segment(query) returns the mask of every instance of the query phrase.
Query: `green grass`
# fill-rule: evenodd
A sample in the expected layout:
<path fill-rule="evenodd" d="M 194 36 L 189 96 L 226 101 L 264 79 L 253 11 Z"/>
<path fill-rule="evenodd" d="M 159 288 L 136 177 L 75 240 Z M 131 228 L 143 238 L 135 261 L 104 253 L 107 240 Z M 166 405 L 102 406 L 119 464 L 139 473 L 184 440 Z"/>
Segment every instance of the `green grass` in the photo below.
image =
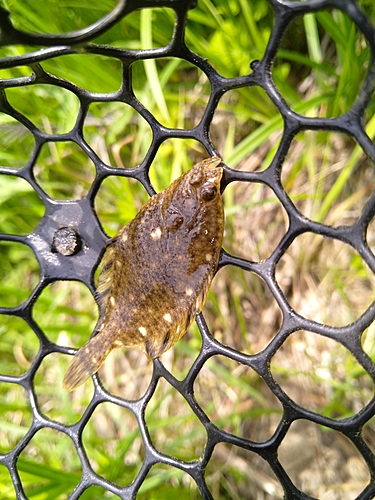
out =
<path fill-rule="evenodd" d="M 272 71 L 275 84 L 293 110 L 310 117 L 336 117 L 348 111 L 360 91 L 369 63 L 369 48 L 350 19 L 338 11 L 325 11 L 297 19 L 286 32 Z M 305 217 L 334 226 L 354 223 L 374 189 L 373 166 L 353 140 L 341 133 L 311 132 L 299 133 L 292 143 L 281 174 L 282 186 Z M 298 238 L 279 263 L 276 278 L 298 312 L 330 322 L 334 307 L 336 324 L 346 324 L 359 316 L 373 299 L 373 276 L 356 253 L 342 243 L 337 247 L 317 236 Z M 313 410 L 338 419 L 357 412 L 372 397 L 372 385 L 351 354 L 310 334 L 295 332 L 272 360 L 271 370 L 290 396 Z M 203 0 L 189 14 L 185 40 L 189 48 L 206 59 L 222 76 L 233 77 L 250 73 L 249 61 L 262 58 L 273 26 L 272 10 L 267 0 Z M 194 386 L 197 399 L 216 426 L 255 440 L 270 438 L 281 418 L 281 405 L 255 373 L 217 355 L 206 363 Z M 213 335 L 222 342 L 248 354 L 262 351 L 276 333 L 281 323 L 281 312 L 265 284 L 252 274 L 228 266 L 216 275 L 204 312 Z M 265 170 L 275 154 L 283 129 L 282 117 L 262 89 L 254 87 L 229 91 L 222 98 L 212 120 L 211 138 L 227 164 L 236 169 Z M 133 83 L 135 96 L 165 127 L 192 128 L 198 124 L 209 98 L 210 85 L 203 73 L 188 62 L 172 58 L 134 62 Z M 226 218 L 224 247 L 230 252 L 254 261 L 269 257 L 288 227 L 285 212 L 272 191 L 262 185 L 235 183 L 224 191 Z M 99 405 L 84 432 L 82 440 L 94 470 L 105 478 L 126 485 L 135 478 L 145 453 L 133 414 L 108 404 Z M 131 169 L 143 161 L 153 136 L 148 123 L 124 103 L 91 103 L 83 129 L 84 138 L 103 163 Z M 34 500 L 65 499 L 81 478 L 81 467 L 69 437 L 43 428 L 36 435 L 19 457 L 18 466 L 27 496 Z M 88 338 L 99 315 L 90 292 L 81 284 L 60 282 L 44 290 L 34 306 L 32 316 L 52 342 L 79 348 Z M 162 381 L 145 414 L 151 437 L 157 449 L 187 461 L 200 457 L 206 440 L 206 431 L 177 392 Z M 244 491 L 254 491 L 254 498 L 282 498 L 268 465 L 252 454 L 223 444 L 216 447 L 205 477 L 215 498 L 244 499 Z M 33 173 L 46 194 L 59 200 L 80 199 L 88 193 L 95 174 L 94 166 L 77 144 L 66 142 L 44 144 Z M 117 2 L 107 0 L 99 5 L 83 0 L 77 3 L 55 1 L 36 3 L 31 10 L 26 1 L 1 0 L 19 29 L 47 33 L 67 32 L 85 27 L 109 12 Z M 8 102 L 44 132 L 63 133 L 73 129 L 80 104 L 72 92 L 46 84 L 5 90 Z M 78 421 L 93 394 L 91 381 L 71 395 L 62 390 L 61 381 L 69 357 L 52 353 L 44 359 L 35 379 L 35 390 L 44 415 L 70 425 Z M 94 42 L 130 49 L 164 47 L 171 39 L 175 14 L 171 8 L 137 10 Z M 118 59 L 82 53 L 41 62 L 42 69 L 94 93 L 116 92 L 121 86 L 121 68 Z M 26 235 L 34 230 L 44 214 L 44 204 L 26 181 L 3 174 L 0 178 L 0 232 Z M 130 220 L 149 197 L 138 181 L 112 176 L 103 181 L 94 203 L 104 229 L 112 236 Z M 0 305 L 11 307 L 24 302 L 40 278 L 36 258 L 24 244 L 1 242 Z M 9 316 L 0 316 L 1 373 L 19 375 L 27 371 L 40 346 L 36 336 L 23 320 Z M 105 385 L 115 394 L 134 400 L 145 392 L 152 368 L 139 353 L 116 353 L 100 372 Z M 160 191 L 207 154 L 196 140 L 172 139 L 161 144 L 149 174 L 155 190 Z M 0 442 L 6 451 L 14 446 L 31 425 L 31 414 L 25 392 L 14 384 L 0 384 Z M 141 488 L 139 499 L 200 498 L 193 481 L 180 471 L 164 465 L 154 465 Z M 0 114 L 0 165 L 19 169 L 27 163 L 35 143 L 27 128 L 5 114 Z M 183 379 L 202 345 L 195 325 L 182 341 L 162 357 L 163 362 L 178 379 Z M 6 500 L 15 498 L 7 470 L 0 466 L 0 497 Z M 375 140 L 374 99 L 366 109 L 366 132 Z M 370 326 L 362 342 L 367 353 L 375 360 L 374 328 Z M 14 56 L 36 49 L 18 46 L 1 47 L 0 56 Z M 1 70 L 1 78 L 31 75 L 29 67 Z M 81 498 L 116 498 L 98 487 L 91 487 Z M 375 19 L 375 5 L 370 1 L 360 2 L 370 19 Z M 375 250 L 375 227 L 371 226 L 367 236 L 370 247 Z M 260 484 L 251 480 L 262 473 Z M 322 436 L 319 445 L 325 450 Z"/>

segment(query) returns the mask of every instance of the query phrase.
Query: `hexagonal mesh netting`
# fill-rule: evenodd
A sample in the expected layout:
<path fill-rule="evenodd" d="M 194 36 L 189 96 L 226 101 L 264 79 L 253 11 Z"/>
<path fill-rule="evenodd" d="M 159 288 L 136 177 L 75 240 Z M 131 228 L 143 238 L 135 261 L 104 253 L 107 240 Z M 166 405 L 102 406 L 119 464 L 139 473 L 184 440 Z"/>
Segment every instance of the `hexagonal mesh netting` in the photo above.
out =
<path fill-rule="evenodd" d="M 189 498 L 229 498 L 214 482 L 221 483 L 213 471 L 209 478 L 208 471 L 215 455 L 231 464 L 239 475 L 249 476 L 246 488 L 230 498 L 313 498 L 322 495 L 316 485 L 307 487 L 289 471 L 290 461 L 306 460 L 305 448 L 312 447 L 307 434 L 317 428 L 335 432 L 354 450 L 345 466 L 356 484 L 351 497 L 344 496 L 337 478 L 335 498 L 375 498 L 375 456 L 372 449 L 370 420 L 375 416 L 374 380 L 375 367 L 367 347 L 375 314 L 374 303 L 368 301 L 360 313 L 341 323 L 333 318 L 339 315 L 334 298 L 344 292 L 333 280 L 331 318 L 324 318 L 308 304 L 301 309 L 293 301 L 293 288 L 300 286 L 286 276 L 277 279 L 282 266 L 301 268 L 292 251 L 298 242 L 312 259 L 329 243 L 328 266 L 333 268 L 342 249 L 349 254 L 348 267 L 340 271 L 350 278 L 354 268 L 366 274 L 367 296 L 371 298 L 375 258 L 370 246 L 370 229 L 375 210 L 372 173 L 360 187 L 367 197 L 362 210 L 353 209 L 349 198 L 341 198 L 351 216 L 341 219 L 325 218 L 339 181 L 343 187 L 359 175 L 353 164 L 361 154 L 367 155 L 367 172 L 374 172 L 375 148 L 371 138 L 375 129 L 371 114 L 375 77 L 375 29 L 354 0 L 332 0 L 227 2 L 232 10 L 247 16 L 249 33 L 254 28 L 249 11 L 273 8 L 274 22 L 265 50 L 252 62 L 250 74 L 226 77 L 204 56 L 190 50 L 187 21 L 197 8 L 195 0 L 121 0 L 103 17 L 87 27 L 62 34 L 44 34 L 18 27 L 17 13 L 0 8 L 1 47 L 21 47 L 0 60 L 2 72 L 0 109 L 4 151 L 1 158 L 0 177 L 4 181 L 0 203 L 12 196 L 13 180 L 24 184 L 16 192 L 22 206 L 24 193 L 35 192 L 44 203 L 44 215 L 31 205 L 23 206 L 24 212 L 40 214 L 41 221 L 22 235 L 4 225 L 0 240 L 5 250 L 1 258 L 12 263 L 11 245 L 25 246 L 35 254 L 41 277 L 26 298 L 5 288 L 0 309 L 6 331 L 9 320 L 21 322 L 11 328 L 26 339 L 26 328 L 40 345 L 29 361 L 15 346 L 14 356 L 26 370 L 15 373 L 6 371 L 8 351 L 1 353 L 0 382 L 5 388 L 0 408 L 3 432 L 18 426 L 17 437 L 1 446 L 0 463 L 10 483 L 0 498 L 107 498 L 107 494 L 123 498 L 168 498 L 147 493 L 155 486 L 184 475 Z M 261 130 L 271 138 L 262 168 L 251 169 L 245 161 L 236 169 L 240 156 L 222 154 L 225 165 L 223 188 L 225 197 L 234 181 L 243 190 L 241 199 L 232 205 L 226 216 L 235 216 L 238 205 L 250 202 L 248 186 L 266 190 L 284 212 L 288 225 L 272 251 L 256 260 L 254 255 L 230 245 L 221 253 L 219 273 L 231 268 L 245 276 L 258 277 L 283 319 L 271 318 L 276 330 L 258 350 L 242 345 L 240 322 L 230 330 L 233 347 L 210 326 L 215 324 L 209 311 L 196 317 L 202 344 L 195 358 L 188 350 L 189 363 L 182 377 L 174 377 L 166 359 L 155 361 L 141 397 L 127 397 L 126 391 L 113 391 L 110 382 L 102 384 L 107 375 L 95 375 L 93 394 L 80 410 L 73 409 L 71 397 L 84 400 L 88 385 L 76 396 L 65 393 L 50 375 L 55 361 L 46 368 L 44 363 L 54 355 L 68 359 L 92 332 L 85 330 L 77 341 L 60 335 L 61 325 L 48 323 L 48 311 L 41 306 L 49 285 L 62 280 L 83 282 L 93 294 L 95 289 L 94 275 L 108 237 L 97 217 L 98 197 L 109 179 L 130 184 L 118 184 L 119 195 L 125 198 L 137 183 L 152 195 L 159 179 L 152 169 L 161 150 L 169 140 L 193 140 L 207 151 L 196 153 L 199 158 L 219 154 L 214 127 L 218 109 L 233 90 L 259 89 L 265 105 L 278 111 Z M 333 9 L 359 39 L 356 53 L 335 55 L 350 61 L 345 78 L 359 79 L 359 90 L 344 112 L 340 106 L 329 116 L 325 114 L 328 103 L 315 95 L 315 115 L 298 96 L 292 103 L 276 79 L 275 68 L 283 72 L 282 59 L 303 65 L 307 59 L 293 59 L 293 47 L 282 45 L 291 26 L 301 30 L 300 19 L 305 18 L 305 28 L 313 19 L 310 14 L 320 15 L 321 26 L 327 27 Z M 290 349 L 298 351 L 305 338 L 328 345 L 312 375 L 323 381 L 327 351 L 339 347 L 344 351 L 339 401 L 334 409 L 290 391 L 291 379 L 275 364 Z M 310 177 L 300 180 L 320 191 L 323 209 L 317 217 L 303 211 L 303 196 L 294 196 L 287 183 L 298 174 L 290 172 L 291 156 L 303 155 L 303 149 L 293 148 L 301 133 L 316 141 L 320 132 L 335 136 L 337 160 L 324 156 L 316 185 Z M 180 123 L 170 121 L 160 93 L 182 62 L 186 76 L 191 73 L 197 94 L 210 85 L 207 102 L 194 112 L 190 109 Z M 166 443 L 167 437 L 157 438 L 157 427 L 173 425 L 173 416 L 155 407 L 155 398 L 167 399 L 171 390 L 205 432 L 201 450 L 196 444 L 194 430 L 188 435 L 189 422 L 172 436 L 184 450 L 177 459 Z M 255 375 L 278 405 L 276 425 L 268 435 L 251 432 L 251 417 L 261 410 L 254 403 L 259 395 L 250 387 Z M 123 142 L 110 158 L 101 144 L 91 140 L 90 127 L 106 132 L 104 106 L 113 104 L 106 112 L 118 113 L 119 121 L 130 112 L 129 129 L 122 128 Z M 201 389 L 200 383 L 207 374 L 209 365 L 231 399 L 231 383 L 243 388 L 242 414 L 235 405 L 230 426 L 219 408 L 223 401 L 207 388 Z M 67 472 L 40 465 L 37 437 L 52 444 L 56 433 L 64 437 L 65 454 L 74 456 Z M 54 106 L 66 106 L 67 124 L 34 123 L 28 116 L 28 97 L 33 94 L 50 110 Z M 140 63 L 149 77 L 158 62 L 163 63 L 159 88 L 148 88 L 156 108 L 168 126 L 162 124 L 149 109 L 150 100 L 134 90 Z M 115 438 L 107 457 L 89 446 L 92 432 L 106 441 L 109 419 L 96 411 L 109 407 Z M 148 134 L 148 126 L 153 134 L 144 157 L 134 156 L 122 167 L 121 147 Z M 154 25 L 171 22 L 170 39 L 153 49 L 150 36 L 151 8 L 161 9 Z M 33 139 L 34 146 L 26 147 L 17 165 L 7 159 L 11 143 L 6 133 L 13 126 L 19 141 Z M 125 33 L 133 24 L 121 25 L 135 13 L 142 19 L 139 46 L 127 45 Z M 69 63 L 76 57 L 83 71 L 92 71 L 92 91 L 70 76 Z M 66 141 L 81 159 L 81 166 L 68 168 L 69 157 L 57 167 L 57 150 Z M 273 223 L 272 219 L 252 221 L 251 207 L 240 228 L 247 236 Z M 207 20 L 201 12 L 195 19 L 215 30 L 218 14 L 212 2 L 205 2 Z M 322 189 L 323 163 L 335 163 L 335 180 L 327 192 Z M 282 448 L 289 435 L 302 436 L 299 446 L 285 459 Z M 212 45 L 226 62 L 238 56 L 217 40 Z M 364 378 L 369 396 L 348 408 L 344 405 L 361 389 Z M 107 43 L 104 37 L 119 25 L 124 38 L 116 45 Z M 328 60 L 324 65 L 334 82 L 330 100 L 348 91 L 333 87 L 338 82 Z M 110 61 L 117 75 L 121 73 L 121 85 L 113 90 L 112 77 L 103 61 Z M 347 159 L 341 157 L 342 141 L 353 141 L 352 155 Z M 122 225 L 134 216 L 134 206 L 123 204 Z M 72 193 L 64 193 L 56 173 L 71 180 Z M 267 475 L 248 458 L 249 452 L 271 470 Z M 349 359 L 357 374 L 352 385 L 346 382 Z M 317 51 L 308 64 L 313 71 L 322 62 Z M 79 331 L 79 314 L 72 308 L 63 312 L 71 315 Z M 50 491 L 42 481 L 55 477 L 57 489 Z M 142 450 L 139 468 L 134 466 L 135 445 Z M 231 378 L 222 378 L 228 363 L 236 367 Z M 150 425 L 152 413 L 162 411 L 158 425 Z M 349 280 L 349 295 L 364 294 Z M 19 284 L 32 279 L 34 263 Z M 31 488 L 29 478 L 39 476 L 38 489 Z M 360 62 L 363 46 L 370 55 L 366 63 Z M 346 34 L 333 29 L 337 44 Z M 92 431 L 92 418 L 105 419 Z M 174 84 L 175 98 L 178 102 L 180 81 Z M 354 60 L 366 69 L 358 76 Z M 227 294 L 235 293 L 227 281 L 223 285 Z M 61 400 L 61 410 L 54 409 L 54 397 Z M 329 391 L 337 390 L 336 380 L 330 380 Z M 105 460 L 112 475 L 102 473 Z M 157 392 L 163 383 L 168 387 L 163 395 Z M 104 207 L 108 220 L 114 207 Z M 249 491 L 257 483 L 262 494 Z M 225 445 L 238 450 L 232 457 Z M 235 489 L 235 472 L 228 485 Z M 189 349 L 183 338 L 179 349 Z M 352 472 L 360 461 L 361 472 Z M 250 63 L 244 47 L 242 57 Z M 74 187 L 82 182 L 87 189 Z M 250 369 L 253 378 L 244 375 Z M 254 145 L 258 135 L 251 135 Z"/>

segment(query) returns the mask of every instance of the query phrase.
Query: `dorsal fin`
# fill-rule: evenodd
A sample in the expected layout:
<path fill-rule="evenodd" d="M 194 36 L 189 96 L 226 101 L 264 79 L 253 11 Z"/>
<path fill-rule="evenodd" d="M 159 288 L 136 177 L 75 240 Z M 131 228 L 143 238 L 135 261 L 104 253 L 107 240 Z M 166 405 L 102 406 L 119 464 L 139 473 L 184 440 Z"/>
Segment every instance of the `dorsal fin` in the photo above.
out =
<path fill-rule="evenodd" d="M 115 246 L 119 235 L 108 241 L 106 245 L 106 250 L 102 262 L 102 269 L 98 281 L 98 285 L 95 294 L 95 298 L 100 308 L 101 316 L 103 318 L 109 314 L 113 306 L 110 301 L 112 285 L 113 283 L 113 276 L 116 271 L 116 250 Z"/>

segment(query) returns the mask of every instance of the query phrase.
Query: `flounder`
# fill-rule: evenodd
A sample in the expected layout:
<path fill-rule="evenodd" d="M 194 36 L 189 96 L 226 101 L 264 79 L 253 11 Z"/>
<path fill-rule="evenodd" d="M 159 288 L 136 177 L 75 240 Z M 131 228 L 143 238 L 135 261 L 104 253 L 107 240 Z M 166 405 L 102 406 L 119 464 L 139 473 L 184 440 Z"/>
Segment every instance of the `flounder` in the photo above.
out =
<path fill-rule="evenodd" d="M 135 218 L 108 242 L 103 260 L 103 266 L 98 280 L 97 297 L 101 312 L 101 318 L 96 329 L 96 335 L 77 351 L 64 377 L 63 388 L 73 390 L 98 371 L 108 355 L 113 349 L 121 347 L 140 349 L 151 361 L 173 346 L 185 333 L 203 307 L 212 279 L 217 268 L 223 238 L 224 212 L 220 183 L 223 171 L 220 158 L 212 157 L 201 162 L 176 180 L 165 190 L 155 195 L 140 209 Z"/>

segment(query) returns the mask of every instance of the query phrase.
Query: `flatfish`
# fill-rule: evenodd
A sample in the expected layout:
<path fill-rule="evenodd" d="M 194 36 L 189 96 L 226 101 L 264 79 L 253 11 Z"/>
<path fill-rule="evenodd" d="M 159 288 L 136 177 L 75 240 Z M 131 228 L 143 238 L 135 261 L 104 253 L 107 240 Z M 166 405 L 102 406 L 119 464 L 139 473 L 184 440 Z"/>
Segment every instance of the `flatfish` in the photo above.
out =
<path fill-rule="evenodd" d="M 217 268 L 223 238 L 224 212 L 220 183 L 223 171 L 220 158 L 212 157 L 199 163 L 172 183 L 168 188 L 152 197 L 139 211 L 133 220 L 108 242 L 103 260 L 103 266 L 98 280 L 97 297 L 101 312 L 101 318 L 96 329 L 96 335 L 77 351 L 64 377 L 63 388 L 73 390 L 98 371 L 108 355 L 113 349 L 121 347 L 138 349 L 145 353 L 151 361 L 173 346 L 185 333 L 203 307 L 212 279 Z"/>

